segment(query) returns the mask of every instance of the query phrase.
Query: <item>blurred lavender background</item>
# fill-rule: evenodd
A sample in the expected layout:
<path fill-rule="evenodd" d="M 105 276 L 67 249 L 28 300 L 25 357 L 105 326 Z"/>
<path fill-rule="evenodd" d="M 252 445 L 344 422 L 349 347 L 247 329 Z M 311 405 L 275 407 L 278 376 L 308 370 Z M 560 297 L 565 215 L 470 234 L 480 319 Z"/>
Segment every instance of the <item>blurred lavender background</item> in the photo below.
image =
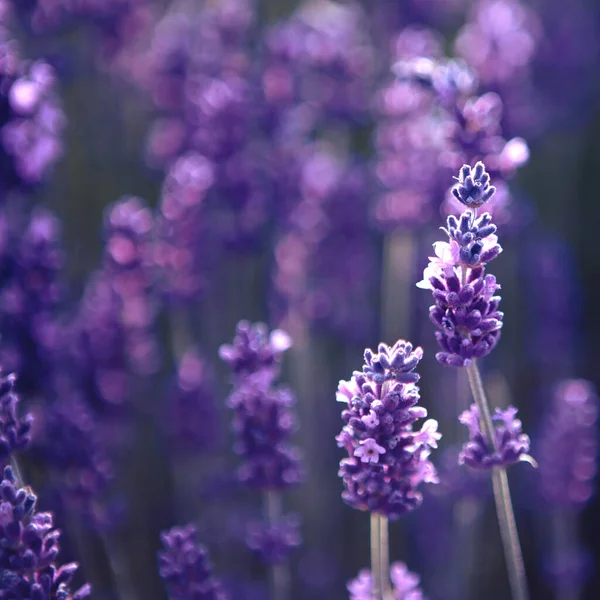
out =
<path fill-rule="evenodd" d="M 600 597 L 600 506 L 596 492 L 600 274 L 598 171 L 600 163 L 600 6 L 589 0 L 355 0 L 0 0 L 0 365 L 4 374 L 16 372 L 22 410 L 33 413 L 32 444 L 19 458 L 24 479 L 36 490 L 40 510 L 53 511 L 62 535 L 62 562 L 79 561 L 78 583 L 91 582 L 93 600 L 174 600 L 227 597 L 244 600 L 273 598 L 274 578 L 284 582 L 289 600 L 354 598 L 345 586 L 369 563 L 368 515 L 343 504 L 336 436 L 342 427 L 336 385 L 361 366 L 363 349 L 403 337 L 422 347 L 421 402 L 444 434 L 433 460 L 441 484 L 423 487 L 423 506 L 390 526 L 391 557 L 420 575 L 424 595 L 431 599 L 504 599 L 510 595 L 488 481 L 456 462 L 466 434 L 457 417 L 472 404 L 465 372 L 435 362 L 436 344 L 427 310 L 431 299 L 415 288 L 445 216 L 458 210 L 448 191 L 461 164 L 484 160 L 497 190 L 491 209 L 504 250 L 493 266 L 502 285 L 504 325 L 498 348 L 482 365 L 490 399 L 497 408 L 516 404 L 539 469 L 516 464 L 509 473 L 532 598 L 569 600 Z M 195 595 L 178 580 L 178 560 L 199 542 L 206 546 L 218 584 L 209 577 L 202 551 L 187 579 L 210 580 L 205 596 Z M 269 329 L 241 330 L 231 345 L 240 321 L 267 323 Z M 244 354 L 245 336 L 261 349 L 257 356 Z"/>

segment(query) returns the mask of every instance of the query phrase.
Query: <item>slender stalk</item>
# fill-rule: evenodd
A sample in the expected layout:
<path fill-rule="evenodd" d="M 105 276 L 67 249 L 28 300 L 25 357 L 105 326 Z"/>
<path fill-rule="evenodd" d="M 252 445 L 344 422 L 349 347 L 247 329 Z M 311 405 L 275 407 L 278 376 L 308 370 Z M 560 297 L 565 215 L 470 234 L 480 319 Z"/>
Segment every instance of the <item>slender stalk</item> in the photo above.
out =
<path fill-rule="evenodd" d="M 502 467 L 496 467 L 492 471 L 493 488 L 500 530 L 513 600 L 528 600 L 528 595 L 524 565 L 509 488 L 506 469 Z M 480 373 L 475 360 L 466 368 L 473 396 L 479 411 L 481 425 L 484 436 L 489 447 L 497 449 L 495 431 Z"/>
<path fill-rule="evenodd" d="M 11 459 L 10 463 L 14 474 L 17 480 L 17 486 L 22 488 L 25 484 L 18 461 L 14 455 L 11 455 Z"/>
<path fill-rule="evenodd" d="M 290 581 L 289 566 L 286 562 L 282 564 L 272 564 L 270 568 L 270 580 L 271 596 L 272 600 L 288 600 L 290 593 Z M 275 524 L 280 520 L 282 512 L 281 494 L 273 490 L 267 490 L 264 495 L 266 516 L 270 524 Z"/>
<path fill-rule="evenodd" d="M 389 550 L 388 527 L 388 521 L 387 517 L 383 515 L 379 515 L 380 543 L 380 574 L 382 597 L 386 600 L 392 600 L 392 591 L 389 574 L 390 570 L 389 563 Z"/>
<path fill-rule="evenodd" d="M 372 597 L 376 600 L 383 600 L 381 581 L 381 550 L 380 521 L 378 513 L 371 513 L 370 522 L 371 560 Z"/>

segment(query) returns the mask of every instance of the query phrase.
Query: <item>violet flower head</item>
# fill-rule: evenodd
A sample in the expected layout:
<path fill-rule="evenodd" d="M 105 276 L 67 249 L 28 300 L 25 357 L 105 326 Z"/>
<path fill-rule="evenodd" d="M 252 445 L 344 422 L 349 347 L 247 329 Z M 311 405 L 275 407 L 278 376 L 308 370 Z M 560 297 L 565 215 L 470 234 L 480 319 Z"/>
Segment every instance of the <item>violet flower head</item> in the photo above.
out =
<path fill-rule="evenodd" d="M 20 488 L 11 467 L 5 467 L 0 485 L 0 588 L 3 592 L 3 598 L 19 600 L 31 599 L 42 600 L 83 600 L 90 595 L 91 589 L 87 584 L 74 593 L 68 588 L 78 567 L 76 563 L 70 563 L 58 568 L 55 563 L 59 553 L 59 543 L 60 532 L 54 529 L 52 513 L 35 513 L 36 497 L 29 488 Z"/>
<path fill-rule="evenodd" d="M 171 442 L 177 450 L 196 452 L 205 450 L 213 447 L 219 434 L 218 421 L 215 404 L 214 375 L 209 364 L 203 360 L 197 351 L 192 349 L 187 351 L 181 358 L 178 365 L 176 378 L 169 396 L 169 408 L 170 412 L 168 420 Z"/>
<path fill-rule="evenodd" d="M 391 349 L 386 343 L 380 343 L 376 354 L 370 349 L 366 349 L 364 353 L 365 364 L 362 371 L 368 379 L 378 384 L 382 384 L 386 381 L 393 380 L 400 383 L 416 383 L 419 379 L 419 375 L 414 370 L 424 354 L 419 346 L 413 350 L 412 343 L 399 339 Z"/>
<path fill-rule="evenodd" d="M 19 416 L 17 410 L 19 399 L 14 390 L 16 377 L 13 373 L 3 377 L 0 372 L 0 465 L 4 464 L 9 461 L 12 454 L 24 449 L 29 445 L 30 439 L 30 433 L 32 422 L 32 415 L 28 414 L 23 417 Z"/>
<path fill-rule="evenodd" d="M 196 529 L 192 524 L 182 527 L 175 527 L 161 534 L 163 549 L 158 552 L 159 573 L 166 586 L 169 600 L 226 600 L 226 596 L 219 581 L 213 576 L 213 569 L 208 557 L 207 549 L 198 543 Z"/>
<path fill-rule="evenodd" d="M 345 425 L 336 439 L 339 447 L 345 448 L 349 456 L 341 460 L 339 473 L 345 488 L 342 496 L 345 502 L 354 508 L 382 513 L 393 520 L 418 507 L 423 499 L 419 490 L 420 483 L 438 483 L 434 465 L 428 460 L 431 448 L 436 448 L 441 435 L 437 430 L 437 421 L 429 418 L 418 431 L 413 428 L 417 419 L 427 417 L 427 411 L 418 405 L 419 390 L 414 383 L 417 379 L 413 371 L 422 355 L 421 348 L 413 349 L 409 342 L 400 339 L 392 349 L 381 343 L 378 355 L 369 350 L 365 352 L 365 373 L 355 372 L 349 381 L 340 381 L 336 399 L 348 405 L 341 414 Z"/>
<path fill-rule="evenodd" d="M 304 476 L 299 450 L 291 444 L 291 437 L 297 429 L 297 422 L 293 407 L 295 399 L 289 390 L 272 386 L 272 374 L 267 370 L 262 370 L 251 376 L 241 379 L 228 398 L 227 403 L 234 413 L 233 428 L 235 435 L 234 451 L 242 458 L 242 464 L 238 471 L 238 479 L 246 485 L 263 490 L 283 489 L 301 482 Z"/>
<path fill-rule="evenodd" d="M 390 570 L 390 578 L 392 582 L 392 600 L 425 600 L 425 597 L 420 587 L 420 577 L 416 574 L 408 570 L 407 566 L 401 562 L 396 562 L 391 565 Z M 370 570 L 365 569 L 360 571 L 359 575 L 348 583 L 347 588 L 350 594 L 349 600 L 376 600 L 373 590 L 372 583 L 372 574 Z"/>
<path fill-rule="evenodd" d="M 241 320 L 236 327 L 236 335 L 232 343 L 222 345 L 219 349 L 219 355 L 230 367 L 235 377 L 240 378 L 265 370 L 272 372 L 273 376 L 277 375 L 281 358 L 284 352 L 291 347 L 292 341 L 288 334 L 282 330 L 276 329 L 269 333 L 267 326 L 262 323 L 251 324 L 250 322 Z"/>
<path fill-rule="evenodd" d="M 530 438 L 522 432 L 522 422 L 516 418 L 517 409 L 511 406 L 504 410 L 496 409 L 493 420 L 501 423 L 500 427 L 495 427 L 496 448 L 489 448 L 481 429 L 478 407 L 473 403 L 469 410 L 464 411 L 459 417 L 459 421 L 469 428 L 469 440 L 464 446 L 459 455 L 459 464 L 464 464 L 477 469 L 491 469 L 495 467 L 505 467 L 520 461 L 528 462 L 533 466 L 537 466 L 536 461 L 529 455 L 530 445 Z"/>
<path fill-rule="evenodd" d="M 287 562 L 292 551 L 301 545 L 302 541 L 300 530 L 300 520 L 297 514 L 283 515 L 276 523 L 266 523 L 262 521 L 254 521 L 248 524 L 246 534 L 246 543 L 249 548 L 258 555 L 262 562 L 269 564 L 277 564 Z"/>
<path fill-rule="evenodd" d="M 468 165 L 463 165 L 459 173 L 458 182 L 452 189 L 452 193 L 461 203 L 470 208 L 478 208 L 490 200 L 496 192 L 496 187 L 489 185 L 490 177 L 486 171 L 483 163 L 479 160 L 473 169 Z"/>
<path fill-rule="evenodd" d="M 429 308 L 430 319 L 441 330 L 436 333 L 436 338 L 443 351 L 435 356 L 440 363 L 460 367 L 469 366 L 473 359 L 485 356 L 494 348 L 499 338 L 502 325 L 503 313 L 498 310 L 500 298 L 494 294 L 499 287 L 493 275 L 485 274 L 485 265 L 498 256 L 502 250 L 497 242 L 496 229 L 488 213 L 477 216 L 477 207 L 493 188 L 489 184 L 489 178 L 482 164 L 478 163 L 474 169 L 465 165 L 461 171 L 457 193 L 467 204 L 474 198 L 474 208 L 466 210 L 459 218 L 450 215 L 447 220 L 447 227 L 441 229 L 449 236 L 449 242 L 435 242 L 434 247 L 436 256 L 432 257 L 417 287 L 432 290 L 435 304 Z"/>
<path fill-rule="evenodd" d="M 597 454 L 598 450 L 596 428 L 598 409 L 598 396 L 592 384 L 584 380 L 567 380 L 560 383 L 556 388 L 551 409 L 544 422 L 538 446 L 542 495 L 547 502 L 558 507 L 583 507 L 591 497 L 594 491 L 594 480 L 597 470 Z"/>

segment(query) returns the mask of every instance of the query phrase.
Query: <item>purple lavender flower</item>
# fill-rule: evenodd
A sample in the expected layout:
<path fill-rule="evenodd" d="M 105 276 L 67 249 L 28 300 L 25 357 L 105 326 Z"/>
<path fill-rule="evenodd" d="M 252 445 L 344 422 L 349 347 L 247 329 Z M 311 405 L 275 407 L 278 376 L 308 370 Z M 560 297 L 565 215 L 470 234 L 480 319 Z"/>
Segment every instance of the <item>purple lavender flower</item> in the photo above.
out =
<path fill-rule="evenodd" d="M 29 488 L 20 488 L 11 467 L 5 467 L 0 485 L 0 588 L 3 592 L 3 597 L 18 600 L 33 598 L 41 600 L 62 600 L 69 597 L 75 600 L 83 600 L 89 596 L 91 589 L 89 585 L 84 586 L 74 593 L 69 589 L 69 585 L 78 567 L 76 563 L 67 564 L 59 568 L 55 564 L 59 551 L 60 531 L 53 529 L 53 517 L 51 513 L 35 513 L 36 497 Z"/>
<path fill-rule="evenodd" d="M 61 137 L 65 122 L 65 117 L 58 103 L 54 70 L 47 64 L 43 62 L 28 63 L 20 59 L 13 40 L 8 39 L 5 31 L 0 31 L 0 53 L 1 59 L 0 76 L 1 87 L 0 98 L 0 179 L 0 195 L 4 202 L 7 195 L 13 191 L 27 191 L 41 183 L 50 169 L 62 155 L 62 144 Z"/>
<path fill-rule="evenodd" d="M 270 371 L 274 378 L 278 373 L 280 360 L 283 353 L 290 348 L 292 343 L 289 335 L 282 330 L 276 329 L 269 333 L 266 325 L 262 323 L 253 324 L 243 320 L 236 327 L 236 335 L 231 345 L 225 344 L 219 348 L 219 356 L 229 365 L 235 377 L 240 378 L 265 370 Z"/>
<path fill-rule="evenodd" d="M 225 600 L 226 596 L 219 581 L 214 577 L 206 549 L 197 542 L 197 530 L 192 524 L 182 527 L 175 527 L 161 534 L 161 538 L 164 549 L 158 552 L 159 573 L 166 586 L 169 600 Z"/>
<path fill-rule="evenodd" d="M 464 165 L 459 172 L 458 182 L 452 189 L 452 193 L 461 203 L 470 208 L 477 208 L 489 201 L 496 192 L 496 188 L 489 184 L 490 176 L 486 171 L 482 162 L 478 162 L 473 169 L 468 165 Z"/>
<path fill-rule="evenodd" d="M 60 499 L 69 509 L 74 509 L 85 516 L 92 526 L 99 528 L 111 525 L 114 520 L 116 507 L 112 507 L 106 502 L 108 489 L 113 477 L 113 465 L 106 453 L 106 442 L 101 433 L 100 420 L 90 409 L 86 403 L 75 394 L 70 394 L 39 410 L 36 414 L 38 429 L 32 451 L 33 456 L 52 474 L 52 481 Z"/>
<path fill-rule="evenodd" d="M 530 449 L 530 438 L 522 432 L 522 424 L 520 420 L 515 418 L 518 409 L 510 406 L 505 410 L 496 409 L 493 419 L 503 424 L 495 429 L 497 450 L 490 448 L 484 438 L 481 428 L 478 407 L 473 403 L 469 410 L 464 411 L 459 417 L 459 421 L 469 428 L 469 441 L 464 445 L 459 457 L 459 464 L 465 464 L 471 467 L 481 469 L 490 469 L 501 466 L 505 467 L 520 461 L 528 462 L 534 466 L 538 466 L 535 460 L 528 454 Z"/>
<path fill-rule="evenodd" d="M 0 466 L 9 461 L 13 453 L 23 450 L 30 444 L 30 433 L 32 422 L 32 417 L 29 413 L 23 417 L 19 416 L 17 410 L 19 399 L 14 390 L 16 377 L 13 373 L 3 377 L 0 372 Z"/>
<path fill-rule="evenodd" d="M 376 356 L 369 348 L 365 352 L 364 374 L 356 371 L 350 381 L 340 381 L 336 400 L 348 404 L 341 417 L 346 424 L 337 438 L 338 446 L 345 448 L 350 456 L 341 460 L 339 474 L 343 479 L 345 491 L 342 496 L 345 502 L 354 508 L 381 513 L 394 520 L 419 506 L 423 498 L 418 489 L 421 483 L 438 483 L 435 468 L 429 460 L 430 448 L 436 448 L 441 435 L 437 430 L 437 421 L 431 419 L 425 422 L 419 432 L 413 429 L 416 420 L 427 416 L 427 411 L 418 405 L 420 390 L 413 384 L 417 379 L 413 371 L 422 355 L 421 348 L 413 349 L 409 342 L 400 340 L 391 348 L 382 343 Z"/>
<path fill-rule="evenodd" d="M 248 486 L 264 490 L 285 488 L 299 483 L 303 478 L 300 455 L 297 449 L 291 445 L 291 437 L 298 427 L 293 409 L 295 399 L 288 389 L 272 387 L 272 375 L 266 369 L 240 380 L 227 400 L 228 407 L 234 411 L 233 429 L 235 434 L 234 450 L 241 456 L 243 461 L 238 471 L 239 480 Z"/>
<path fill-rule="evenodd" d="M 485 265 L 501 252 L 490 216 L 487 212 L 478 217 L 475 209 L 465 211 L 458 220 L 453 216 L 448 217 L 447 228 L 443 229 L 450 238 L 450 242 L 438 242 L 434 244 L 436 256 L 431 258 L 418 287 L 432 290 L 435 302 L 430 308 L 430 319 L 441 331 L 436 332 L 436 338 L 443 351 L 435 356 L 440 363 L 460 367 L 469 366 L 473 359 L 485 356 L 494 348 L 499 338 L 503 315 L 498 309 L 500 297 L 494 295 L 499 286 L 494 276 L 485 274 Z M 482 163 L 478 163 L 473 171 L 467 164 L 463 168 L 456 193 L 467 201 L 470 197 L 475 197 L 474 203 L 481 205 L 485 196 L 489 201 L 491 186 L 487 188 L 489 180 Z M 482 187 L 477 187 L 474 182 L 478 182 Z"/>
<path fill-rule="evenodd" d="M 214 394 L 214 375 L 208 363 L 202 359 L 196 350 L 192 349 L 186 352 L 179 361 L 176 380 L 170 393 L 169 406 L 170 415 L 168 420 L 170 428 L 171 442 L 177 449 L 184 451 L 200 451 L 213 447 L 219 433 Z"/>
<path fill-rule="evenodd" d="M 410 572 L 405 564 L 401 562 L 396 562 L 391 565 L 390 570 L 390 577 L 393 587 L 393 600 L 425 600 L 423 593 L 419 586 L 420 582 L 420 578 L 417 574 Z M 361 571 L 357 577 L 348 583 L 347 588 L 350 594 L 350 600 L 376 600 L 372 587 L 372 572 L 366 569 Z"/>
<path fill-rule="evenodd" d="M 584 380 L 567 380 L 560 383 L 555 389 L 552 407 L 546 417 L 540 437 L 538 450 L 539 458 L 542 495 L 547 502 L 558 507 L 581 507 L 587 503 L 594 491 L 594 480 L 597 470 L 597 451 L 596 424 L 598 409 L 598 397 L 592 384 Z"/>
<path fill-rule="evenodd" d="M 292 331 L 304 323 L 332 332 L 339 336 L 363 339 L 373 330 L 375 318 L 372 309 L 376 264 L 372 238 L 366 224 L 368 220 L 368 184 L 364 168 L 359 164 L 338 158 L 333 151 L 313 147 L 303 156 L 298 183 L 301 197 L 290 213 L 275 250 L 276 270 L 274 276 L 275 297 L 274 304 L 279 321 Z"/>
<path fill-rule="evenodd" d="M 265 564 L 275 564 L 287 562 L 292 551 L 302 544 L 299 515 L 289 514 L 282 516 L 276 523 L 266 523 L 262 521 L 253 521 L 248 524 L 246 534 L 246 543 L 249 548 L 256 553 Z"/>

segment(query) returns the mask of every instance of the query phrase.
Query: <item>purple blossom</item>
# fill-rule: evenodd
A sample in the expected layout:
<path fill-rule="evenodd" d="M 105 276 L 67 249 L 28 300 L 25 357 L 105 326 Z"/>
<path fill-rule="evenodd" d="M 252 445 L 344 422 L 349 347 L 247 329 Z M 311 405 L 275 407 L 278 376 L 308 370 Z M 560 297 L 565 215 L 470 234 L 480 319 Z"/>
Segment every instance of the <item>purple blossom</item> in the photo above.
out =
<path fill-rule="evenodd" d="M 75 509 L 86 517 L 88 523 L 95 528 L 103 528 L 112 524 L 115 516 L 113 508 L 107 504 L 107 493 L 113 478 L 113 464 L 106 452 L 106 441 L 102 435 L 100 419 L 92 412 L 86 403 L 75 394 L 71 394 L 59 399 L 50 405 L 42 407 L 36 413 L 37 431 L 32 453 L 52 475 L 52 482 L 61 502 L 70 509 Z"/>
<path fill-rule="evenodd" d="M 302 541 L 300 530 L 300 518 L 296 514 L 283 515 L 276 523 L 266 523 L 262 521 L 255 521 L 248 523 L 246 534 L 246 544 L 265 564 L 277 564 L 287 562 L 292 551 L 301 545 Z"/>
<path fill-rule="evenodd" d="M 0 135 L 0 196 L 4 203 L 8 194 L 14 191 L 26 191 L 42 183 L 48 172 L 62 155 L 62 134 L 65 122 L 65 118 L 57 99 L 55 73 L 51 66 L 41 61 L 29 63 L 20 58 L 14 41 L 8 38 L 5 30 L 1 30 L 0 36 Z"/>
<path fill-rule="evenodd" d="M 0 465 L 4 464 L 10 461 L 12 454 L 25 449 L 30 443 L 30 433 L 32 422 L 32 417 L 29 413 L 22 417 L 19 416 L 17 410 L 19 399 L 14 390 L 16 377 L 13 373 L 3 377 L 0 372 Z"/>
<path fill-rule="evenodd" d="M 464 165 L 459 172 L 458 182 L 452 189 L 452 193 L 461 203 L 470 208 L 478 208 L 490 200 L 497 190 L 489 184 L 490 176 L 485 170 L 485 167 L 482 162 L 478 162 L 473 169 L 468 165 Z"/>
<path fill-rule="evenodd" d="M 29 488 L 20 488 L 11 468 L 5 467 L 0 485 L 0 588 L 3 592 L 3 597 L 18 600 L 34 598 L 41 600 L 62 600 L 69 597 L 75 600 L 83 600 L 89 596 L 91 589 L 89 585 L 84 586 L 74 593 L 70 591 L 69 585 L 78 567 L 76 563 L 67 564 L 59 568 L 55 564 L 59 551 L 59 543 L 60 532 L 53 528 L 53 517 L 51 513 L 35 513 L 36 497 Z"/>
<path fill-rule="evenodd" d="M 422 350 L 401 339 L 392 348 L 380 343 L 378 355 L 366 349 L 364 373 L 355 372 L 350 381 L 340 381 L 336 400 L 347 404 L 341 415 L 346 424 L 337 438 L 338 446 L 346 449 L 349 457 L 341 460 L 339 474 L 343 480 L 345 490 L 342 495 L 345 502 L 354 508 L 379 512 L 394 519 L 418 507 L 422 500 L 418 485 L 424 482 L 437 483 L 435 468 L 429 460 L 430 448 L 435 448 L 441 436 L 437 431 L 437 422 L 431 419 L 425 422 L 420 431 L 412 429 L 416 420 L 427 416 L 427 411 L 418 405 L 419 391 L 414 382 L 418 379 L 410 376 L 422 355 Z"/>
<path fill-rule="evenodd" d="M 436 333 L 436 338 L 443 351 L 435 356 L 440 363 L 460 367 L 469 366 L 473 359 L 485 356 L 494 348 L 499 338 L 502 325 L 503 314 L 497 309 L 501 298 L 494 294 L 499 287 L 494 276 L 485 273 L 485 265 L 498 256 L 502 249 L 498 244 L 494 226 L 488 213 L 477 216 L 475 210 L 466 210 L 459 218 L 448 216 L 447 227 L 443 229 L 450 238 L 450 242 L 436 242 L 435 247 L 436 257 L 430 257 L 430 262 L 424 271 L 423 278 L 416 287 L 432 290 L 435 304 L 429 308 L 430 319 L 441 330 Z M 465 199 L 476 196 L 475 203 L 483 203 L 483 198 L 491 199 L 489 179 L 482 163 L 478 163 L 473 171 L 466 165 L 462 168 L 457 194 Z"/>
<path fill-rule="evenodd" d="M 405 564 L 401 562 L 396 562 L 391 565 L 390 570 L 390 577 L 393 587 L 391 600 L 426 600 L 419 585 L 421 581 L 417 574 L 410 572 Z M 350 594 L 350 600 L 376 600 L 372 587 L 372 572 L 366 569 L 361 571 L 358 576 L 347 584 L 347 588 Z"/>
<path fill-rule="evenodd" d="M 279 320 L 292 330 L 304 323 L 332 332 L 339 336 L 364 339 L 373 328 L 375 318 L 372 308 L 372 299 L 376 270 L 375 251 L 368 228 L 368 183 L 363 166 L 336 156 L 331 149 L 324 147 L 311 147 L 303 157 L 298 182 L 300 198 L 290 213 L 275 248 L 274 305 Z"/>
<path fill-rule="evenodd" d="M 170 429 L 171 442 L 178 450 L 197 452 L 213 447 L 219 434 L 218 422 L 215 403 L 215 386 L 214 375 L 208 363 L 202 359 L 196 350 L 190 349 L 182 356 L 178 364 L 176 380 L 169 395 L 169 416 L 168 421 Z"/>
<path fill-rule="evenodd" d="M 469 428 L 469 441 L 464 445 L 459 457 L 459 464 L 465 464 L 476 469 L 490 469 L 496 467 L 505 467 L 520 461 L 527 462 L 537 467 L 535 460 L 528 454 L 530 449 L 530 441 L 528 436 L 522 432 L 522 424 L 520 420 L 515 418 L 518 409 L 511 406 L 504 410 L 497 409 L 492 419 L 503 424 L 495 428 L 496 444 L 497 450 L 489 447 L 482 432 L 479 417 L 478 407 L 474 404 L 459 416 L 459 421 Z"/>
<path fill-rule="evenodd" d="M 158 554 L 159 573 L 166 586 L 169 600 L 225 600 L 226 596 L 219 581 L 213 575 L 213 568 L 209 561 L 207 550 L 197 542 L 197 529 L 192 525 L 181 527 L 175 527 L 161 534 L 163 549 Z"/>
<path fill-rule="evenodd" d="M 240 380 L 228 398 L 227 403 L 234 413 L 233 428 L 235 436 L 234 450 L 243 460 L 238 472 L 238 477 L 241 482 L 251 487 L 263 490 L 282 489 L 300 483 L 304 476 L 299 452 L 291 443 L 291 437 L 298 427 L 293 409 L 295 400 L 289 390 L 272 386 L 272 375 L 265 369 Z"/>
<path fill-rule="evenodd" d="M 275 329 L 269 333 L 267 326 L 262 323 L 253 324 L 243 320 L 236 327 L 236 335 L 231 345 L 223 344 L 219 349 L 219 356 L 229 365 L 235 377 L 240 378 L 265 370 L 271 372 L 274 378 L 278 373 L 280 360 L 284 352 L 290 348 L 292 344 L 291 338 L 283 330 Z"/>
<path fill-rule="evenodd" d="M 598 397 L 592 384 L 586 380 L 564 380 L 556 387 L 552 404 L 543 424 L 538 447 L 542 495 L 547 502 L 558 507 L 581 507 L 588 502 L 594 491 L 594 480 L 597 470 L 597 443 L 596 424 L 598 409 Z"/>

